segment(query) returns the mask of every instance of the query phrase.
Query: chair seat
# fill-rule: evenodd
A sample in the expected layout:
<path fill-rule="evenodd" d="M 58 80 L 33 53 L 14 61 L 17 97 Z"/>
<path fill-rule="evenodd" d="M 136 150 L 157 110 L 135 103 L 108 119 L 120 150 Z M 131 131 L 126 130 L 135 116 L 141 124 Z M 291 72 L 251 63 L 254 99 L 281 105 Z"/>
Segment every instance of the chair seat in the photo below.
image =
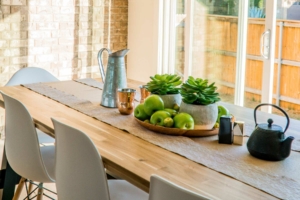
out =
<path fill-rule="evenodd" d="M 55 180 L 55 151 L 55 147 L 54 145 L 52 146 L 42 146 L 40 147 L 41 155 L 43 159 L 45 166 L 46 169 L 50 177 L 54 180 Z"/>
<path fill-rule="evenodd" d="M 134 200 L 138 197 L 139 197 L 138 200 L 148 200 L 149 195 L 147 193 L 133 185 L 123 180 L 108 180 L 108 185 L 109 189 L 110 197 L 111 200 Z"/>

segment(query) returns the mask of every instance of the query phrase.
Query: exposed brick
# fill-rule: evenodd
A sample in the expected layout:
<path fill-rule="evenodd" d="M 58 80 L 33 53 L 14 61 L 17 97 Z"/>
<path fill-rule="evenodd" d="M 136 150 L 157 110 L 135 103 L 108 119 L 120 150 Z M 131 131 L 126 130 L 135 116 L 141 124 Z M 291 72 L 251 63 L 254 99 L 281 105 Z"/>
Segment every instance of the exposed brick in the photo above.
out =
<path fill-rule="evenodd" d="M 11 4 L 9 5 L 24 5 L 25 7 L 26 3 L 26 0 L 11 0 Z"/>
<path fill-rule="evenodd" d="M 91 36 L 81 36 L 83 37 L 79 37 L 79 44 L 93 44 L 93 41 Z"/>
<path fill-rule="evenodd" d="M 72 22 L 60 22 L 59 25 L 59 29 L 62 30 L 67 29 L 71 29 L 75 31 L 76 29 L 77 31 L 79 26 L 78 23 Z"/>
<path fill-rule="evenodd" d="M 69 52 L 71 53 L 60 53 L 59 56 L 58 60 L 60 61 L 64 61 L 73 59 L 75 54 L 74 52 Z"/>
<path fill-rule="evenodd" d="M 11 57 L 22 56 L 26 56 L 28 55 L 28 51 L 27 48 L 21 47 L 23 48 L 7 48 L 3 50 L 0 50 L 0 55 L 6 57 Z"/>
<path fill-rule="evenodd" d="M 1 0 L 2 13 L 0 27 L 0 56 L 1 68 L 7 66 L 9 75 L 22 67 L 31 66 L 36 66 L 52 70 L 63 79 L 65 78 L 84 77 L 94 77 L 99 76 L 99 72 L 97 60 L 97 53 L 102 47 L 107 47 L 113 50 L 123 48 L 127 45 L 127 36 L 128 0 L 26 0 Z M 60 67 L 67 70 L 59 73 Z M 107 62 L 107 54 L 102 61 Z M 0 76 L 0 85 L 3 83 Z M 88 71 L 81 70 L 85 67 Z M 56 67 L 53 63 L 57 63 Z M 74 6 L 76 1 L 77 6 Z M 110 41 L 110 46 L 107 45 Z"/>
<path fill-rule="evenodd" d="M 96 6 L 103 6 L 104 4 L 103 0 L 93 0 L 93 4 L 91 5 Z"/>
<path fill-rule="evenodd" d="M 73 14 L 78 13 L 78 7 L 62 6 L 64 7 L 60 7 L 60 12 L 58 13 L 63 14 Z"/>
<path fill-rule="evenodd" d="M 76 38 L 59 38 L 58 40 L 58 44 L 61 45 L 73 45 L 78 44 L 78 39 Z"/>
<path fill-rule="evenodd" d="M 42 6 L 51 6 L 51 0 L 39 0 L 39 5 Z"/>
<path fill-rule="evenodd" d="M 91 30 L 79 30 L 78 32 L 78 36 L 91 36 Z"/>
<path fill-rule="evenodd" d="M 0 60 L 1 66 L 9 65 L 10 61 L 10 58 L 8 57 L 0 57 Z M 2 69 L 1 68 L 1 73 L 3 73 Z M 0 77 L 0 81 L 3 81 L 1 79 Z"/>
<path fill-rule="evenodd" d="M 87 21 L 85 22 L 81 22 L 77 23 L 79 24 L 79 29 L 91 29 L 92 27 L 92 22 L 91 21 Z"/>
<path fill-rule="evenodd" d="M 51 31 L 51 34 L 53 38 L 74 38 L 75 35 L 74 30 L 58 30 L 56 31 Z"/>
<path fill-rule="evenodd" d="M 38 30 L 36 31 L 29 31 L 28 33 L 28 37 L 31 38 L 36 39 L 47 38 L 51 38 L 51 31 L 45 31 Z"/>
<path fill-rule="evenodd" d="M 37 55 L 35 56 L 36 62 L 52 62 L 57 60 L 58 58 L 58 54 L 48 54 L 44 55 Z"/>
<path fill-rule="evenodd" d="M 14 31 L 20 31 L 35 30 L 36 28 L 35 23 L 21 22 L 23 23 L 16 22 L 12 22 L 14 23 L 10 23 L 11 27 L 11 30 Z"/>
<path fill-rule="evenodd" d="M 16 39 L 14 40 L 10 40 L 10 47 L 30 47 L 34 46 L 34 40 L 32 39 L 20 40 Z"/>
<path fill-rule="evenodd" d="M 52 22 L 53 20 L 53 15 L 51 14 L 30 14 L 28 17 L 30 22 Z"/>
<path fill-rule="evenodd" d="M 10 6 L 2 6 L 4 5 L 0 6 L 1 10 L 3 14 L 10 14 Z M 3 2 L 3 1 L 2 0 L 2 2 Z"/>
<path fill-rule="evenodd" d="M 0 40 L 0 48 L 7 48 L 9 45 L 9 41 L 7 40 Z"/>
<path fill-rule="evenodd" d="M 0 23 L 0 31 L 9 31 L 10 29 L 10 23 Z"/>
<path fill-rule="evenodd" d="M 52 6 L 74 6 L 75 4 L 75 0 L 52 0 Z"/>
<path fill-rule="evenodd" d="M 59 28 L 59 22 L 38 22 L 40 23 L 36 23 L 36 30 L 55 30 Z"/>
<path fill-rule="evenodd" d="M 1 34 L 1 38 L 4 39 L 26 39 L 27 37 L 27 32 L 25 31 L 2 31 Z"/>
<path fill-rule="evenodd" d="M 51 48 L 52 53 L 60 53 L 69 52 L 73 52 L 74 50 L 74 46 L 72 45 L 53 45 Z"/>
<path fill-rule="evenodd" d="M 46 40 L 44 39 L 35 39 L 34 42 L 34 46 L 38 47 L 41 46 L 48 46 L 57 45 L 58 43 L 58 39 L 56 38 L 47 38 Z"/>
<path fill-rule="evenodd" d="M 9 0 L 1 0 L 1 4 L 4 5 L 11 5 L 11 1 Z"/>
<path fill-rule="evenodd" d="M 58 22 L 72 22 L 76 19 L 75 18 L 74 14 L 58 14 L 53 16 L 53 21 Z"/>
<path fill-rule="evenodd" d="M 47 70 L 51 68 L 51 63 L 49 62 L 31 62 L 33 63 L 28 63 L 28 66 L 37 67 L 43 68 L 44 69 L 50 72 L 50 70 Z"/>
<path fill-rule="evenodd" d="M 31 55 L 35 55 L 50 54 L 51 52 L 51 47 L 30 47 L 28 53 Z"/>
<path fill-rule="evenodd" d="M 37 6 L 36 9 L 36 14 L 59 14 L 60 12 L 60 7 L 56 6 L 50 6 L 52 7 L 46 6 Z"/>
<path fill-rule="evenodd" d="M 77 0 L 76 2 L 76 6 L 89 6 L 93 5 L 93 0 Z"/>
<path fill-rule="evenodd" d="M 33 62 L 34 60 L 34 56 L 21 56 L 19 57 L 11 57 L 10 60 L 11 64 L 27 64 L 29 62 Z"/>

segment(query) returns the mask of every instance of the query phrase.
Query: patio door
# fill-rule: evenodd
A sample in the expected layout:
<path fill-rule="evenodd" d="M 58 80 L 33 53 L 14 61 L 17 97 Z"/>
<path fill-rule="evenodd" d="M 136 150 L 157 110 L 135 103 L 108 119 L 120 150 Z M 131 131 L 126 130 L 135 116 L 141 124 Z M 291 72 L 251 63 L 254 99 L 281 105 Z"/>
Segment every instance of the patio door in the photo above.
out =
<path fill-rule="evenodd" d="M 261 80 L 256 80 L 259 82 L 261 81 L 261 89 L 257 89 L 262 92 L 260 92 L 260 102 L 265 103 L 272 103 L 273 98 L 274 80 L 275 43 L 276 35 L 276 16 L 277 0 L 263 0 L 261 5 L 249 5 L 250 9 L 249 12 L 254 12 L 255 9 L 260 11 L 265 14 L 265 19 L 261 20 L 262 24 L 254 24 L 255 23 L 253 18 L 248 20 L 248 27 L 258 28 L 258 26 L 264 27 L 263 32 L 260 37 L 259 44 L 259 49 L 260 55 L 259 55 L 262 60 L 262 71 L 261 71 L 262 76 L 257 76 L 257 78 L 261 78 Z M 271 112 L 271 107 L 262 107 L 262 111 Z M 245 101 L 245 105 L 250 105 L 248 106 L 253 107 L 257 103 L 251 104 L 251 97 L 250 102 L 248 97 L 248 104 Z M 250 57 L 247 68 L 251 67 L 250 63 L 254 61 Z M 252 38 L 252 35 L 249 35 L 248 39 Z M 251 55 L 251 53 L 247 52 L 248 55 Z M 252 71 L 249 68 L 247 71 Z M 248 85 L 250 81 L 252 80 L 248 80 Z M 252 43 L 249 40 L 248 43 Z M 244 96 L 249 95 L 248 93 Z M 254 30 L 249 30 L 250 32 Z M 252 32 L 251 34 L 256 34 Z M 258 74 L 261 72 L 256 72 Z M 250 15 L 253 13 L 249 13 Z M 250 52 L 251 50 L 248 48 Z M 258 21 L 256 17 L 257 22 Z"/>
<path fill-rule="evenodd" d="M 222 101 L 232 103 L 239 101 L 238 105 L 243 104 L 245 68 L 247 32 L 248 0 L 177 0 L 177 8 L 176 49 L 175 73 L 182 75 L 185 80 L 190 76 L 208 79 L 210 83 L 215 82 L 218 88 Z M 238 96 L 238 100 L 234 99 Z"/>
<path fill-rule="evenodd" d="M 181 74 L 186 79 L 190 76 L 205 78 L 212 82 L 216 82 L 223 101 L 238 105 L 252 108 L 261 102 L 272 103 L 274 80 L 273 82 L 274 72 L 275 40 L 276 34 L 276 12 L 277 0 L 177 0 L 177 13 L 176 40 L 176 48 L 175 73 Z M 271 111 L 266 106 L 265 111 Z"/>

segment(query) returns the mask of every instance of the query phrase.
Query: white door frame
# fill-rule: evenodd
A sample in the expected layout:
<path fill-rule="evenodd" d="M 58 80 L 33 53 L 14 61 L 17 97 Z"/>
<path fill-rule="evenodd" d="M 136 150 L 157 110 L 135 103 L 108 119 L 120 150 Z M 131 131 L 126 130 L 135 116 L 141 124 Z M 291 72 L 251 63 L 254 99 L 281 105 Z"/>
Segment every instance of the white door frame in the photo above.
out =
<path fill-rule="evenodd" d="M 269 54 L 268 58 L 264 59 L 262 82 L 262 87 L 261 102 L 264 103 L 272 103 L 273 87 L 274 67 L 275 53 L 275 49 L 276 27 L 276 18 L 277 0 L 266 0 L 266 12 L 265 27 L 265 31 L 270 31 L 270 33 L 265 37 L 269 37 L 269 45 L 268 43 L 269 49 L 268 48 Z M 262 110 L 266 112 L 271 112 L 271 107 L 262 107 Z"/>
<path fill-rule="evenodd" d="M 238 34 L 237 49 L 236 66 L 235 87 L 234 104 L 236 105 L 243 106 L 244 104 L 244 100 L 245 80 L 246 58 L 247 53 L 246 51 L 247 47 L 247 43 L 248 21 L 248 16 L 249 0 L 240 0 L 239 3 L 238 27 Z"/>

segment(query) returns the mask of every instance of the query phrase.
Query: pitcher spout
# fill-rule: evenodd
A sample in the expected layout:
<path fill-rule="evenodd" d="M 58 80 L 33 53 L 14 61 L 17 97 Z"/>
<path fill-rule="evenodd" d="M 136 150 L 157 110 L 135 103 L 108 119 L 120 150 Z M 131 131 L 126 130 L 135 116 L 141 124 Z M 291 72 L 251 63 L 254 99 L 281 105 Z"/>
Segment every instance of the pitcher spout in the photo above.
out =
<path fill-rule="evenodd" d="M 281 142 L 282 145 L 281 146 L 281 156 L 284 158 L 288 157 L 290 154 L 292 142 L 294 139 L 294 137 L 292 136 L 287 137 L 284 141 Z"/>
<path fill-rule="evenodd" d="M 124 57 L 129 51 L 129 49 L 122 49 L 124 50 L 120 50 L 110 54 L 110 56 L 115 57 Z"/>

